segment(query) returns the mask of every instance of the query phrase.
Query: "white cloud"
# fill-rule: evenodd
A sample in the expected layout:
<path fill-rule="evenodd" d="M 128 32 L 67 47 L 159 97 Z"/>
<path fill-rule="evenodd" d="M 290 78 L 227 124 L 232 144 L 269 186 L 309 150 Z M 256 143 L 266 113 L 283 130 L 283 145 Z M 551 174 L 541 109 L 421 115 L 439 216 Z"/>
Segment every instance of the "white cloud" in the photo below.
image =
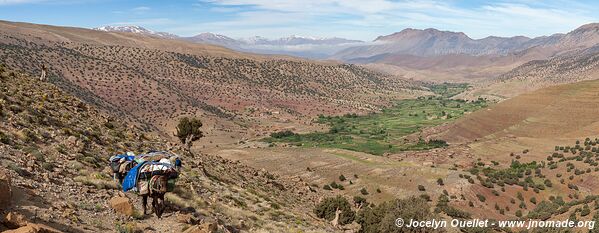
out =
<path fill-rule="evenodd" d="M 40 2 L 43 0 L 0 0 L 0 5 L 13 5 L 20 4 L 33 3 Z"/>
<path fill-rule="evenodd" d="M 244 8 L 235 13 L 235 17 L 217 22 L 206 22 L 178 27 L 175 31 L 185 33 L 200 29 L 220 32 L 231 31 L 233 36 L 247 36 L 248 27 L 254 32 L 267 31 L 275 34 L 266 36 L 275 37 L 282 36 L 289 28 L 300 31 L 328 32 L 330 36 L 337 36 L 353 30 L 354 34 L 353 38 L 368 40 L 382 34 L 389 34 L 407 27 L 420 28 L 434 27 L 443 30 L 462 31 L 474 38 L 482 38 L 490 35 L 505 36 L 525 35 L 530 36 L 548 35 L 557 32 L 566 32 L 588 22 L 597 21 L 599 17 L 593 14 L 599 10 L 585 4 L 561 0 L 551 1 L 507 1 L 481 4 L 467 7 L 456 5 L 449 1 L 419 0 L 404 1 L 376 0 L 365 1 L 357 0 L 202 0 L 202 4 L 218 8 Z"/>
<path fill-rule="evenodd" d="M 132 9 L 132 11 L 137 12 L 143 12 L 148 11 L 152 8 L 144 6 L 139 6 L 141 7 L 136 7 Z"/>
<path fill-rule="evenodd" d="M 132 25 L 148 27 L 159 26 L 168 25 L 172 25 L 176 23 L 176 22 L 168 18 L 148 18 L 146 19 L 141 19 L 128 21 L 111 23 L 108 25 L 112 25 L 125 26 Z"/>

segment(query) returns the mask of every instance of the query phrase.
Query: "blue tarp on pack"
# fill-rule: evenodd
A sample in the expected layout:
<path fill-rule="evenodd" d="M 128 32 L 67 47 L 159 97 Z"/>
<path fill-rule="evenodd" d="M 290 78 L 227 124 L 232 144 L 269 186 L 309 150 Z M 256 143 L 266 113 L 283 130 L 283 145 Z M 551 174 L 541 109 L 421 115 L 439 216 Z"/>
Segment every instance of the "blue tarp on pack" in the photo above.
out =
<path fill-rule="evenodd" d="M 144 162 L 140 163 L 131 169 L 127 174 L 122 183 L 123 191 L 126 192 L 134 188 L 136 188 L 137 184 L 138 175 L 140 168 L 147 162 Z"/>
<path fill-rule="evenodd" d="M 125 158 L 125 161 L 133 161 L 135 158 L 135 156 L 133 156 L 125 154 L 120 154 L 112 156 L 109 160 L 111 162 L 117 161 L 123 158 Z"/>

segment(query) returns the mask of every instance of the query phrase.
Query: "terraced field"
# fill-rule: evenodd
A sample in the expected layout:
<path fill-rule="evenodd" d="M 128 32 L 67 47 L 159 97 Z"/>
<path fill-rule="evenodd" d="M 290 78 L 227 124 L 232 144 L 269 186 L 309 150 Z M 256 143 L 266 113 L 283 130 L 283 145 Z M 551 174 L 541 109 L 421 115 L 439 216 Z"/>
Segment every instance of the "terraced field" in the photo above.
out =
<path fill-rule="evenodd" d="M 474 101 L 455 100 L 447 98 L 459 93 L 454 86 L 446 87 L 434 89 L 440 92 L 441 96 L 437 97 L 423 97 L 398 101 L 395 105 L 380 112 L 364 115 L 348 114 L 341 116 L 328 116 L 320 115 L 315 121 L 329 126 L 328 132 L 316 132 L 305 134 L 298 134 L 288 131 L 273 133 L 270 138 L 264 140 L 268 142 L 281 143 L 289 143 L 297 146 L 312 147 L 338 148 L 369 153 L 376 155 L 381 155 L 385 153 L 394 153 L 411 150 L 425 150 L 447 146 L 446 142 L 439 140 L 408 140 L 405 136 L 418 132 L 422 129 L 452 121 L 460 117 L 485 107 L 489 104 L 481 99 Z"/>

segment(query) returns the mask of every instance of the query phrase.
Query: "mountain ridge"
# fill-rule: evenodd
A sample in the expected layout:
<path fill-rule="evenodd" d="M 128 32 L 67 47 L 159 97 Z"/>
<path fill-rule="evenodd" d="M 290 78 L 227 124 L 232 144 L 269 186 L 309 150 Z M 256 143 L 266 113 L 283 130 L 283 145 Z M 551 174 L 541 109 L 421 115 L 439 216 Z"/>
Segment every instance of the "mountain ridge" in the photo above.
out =
<path fill-rule="evenodd" d="M 279 54 L 310 58 L 322 58 L 326 57 L 340 49 L 350 46 L 357 43 L 363 43 L 363 41 L 335 37 L 325 38 L 306 36 L 300 36 L 294 35 L 273 39 L 258 36 L 237 39 L 227 36 L 209 32 L 205 32 L 192 36 L 185 37 L 163 32 L 157 32 L 138 26 L 130 25 L 132 26 L 105 26 L 94 28 L 94 30 L 109 32 L 115 32 L 132 33 L 141 35 L 180 40 L 213 45 L 221 46 L 238 51 L 265 54 Z"/>

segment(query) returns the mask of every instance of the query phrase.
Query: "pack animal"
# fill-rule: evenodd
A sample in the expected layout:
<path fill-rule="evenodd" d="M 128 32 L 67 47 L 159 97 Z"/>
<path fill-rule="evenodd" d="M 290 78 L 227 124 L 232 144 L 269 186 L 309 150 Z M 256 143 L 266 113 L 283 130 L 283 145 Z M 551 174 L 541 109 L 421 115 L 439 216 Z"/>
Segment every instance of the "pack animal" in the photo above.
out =
<path fill-rule="evenodd" d="M 165 208 L 164 200 L 164 196 L 168 190 L 167 189 L 168 183 L 167 185 L 168 180 L 167 176 L 163 175 L 153 175 L 149 182 L 145 182 L 147 186 L 148 192 L 145 193 L 139 192 L 142 197 L 142 202 L 144 214 L 147 214 L 147 205 L 148 197 L 152 197 L 152 211 L 156 214 L 158 218 L 161 218 Z M 140 182 L 141 185 L 144 185 L 144 182 Z M 140 186 L 140 190 L 142 190 Z"/>

